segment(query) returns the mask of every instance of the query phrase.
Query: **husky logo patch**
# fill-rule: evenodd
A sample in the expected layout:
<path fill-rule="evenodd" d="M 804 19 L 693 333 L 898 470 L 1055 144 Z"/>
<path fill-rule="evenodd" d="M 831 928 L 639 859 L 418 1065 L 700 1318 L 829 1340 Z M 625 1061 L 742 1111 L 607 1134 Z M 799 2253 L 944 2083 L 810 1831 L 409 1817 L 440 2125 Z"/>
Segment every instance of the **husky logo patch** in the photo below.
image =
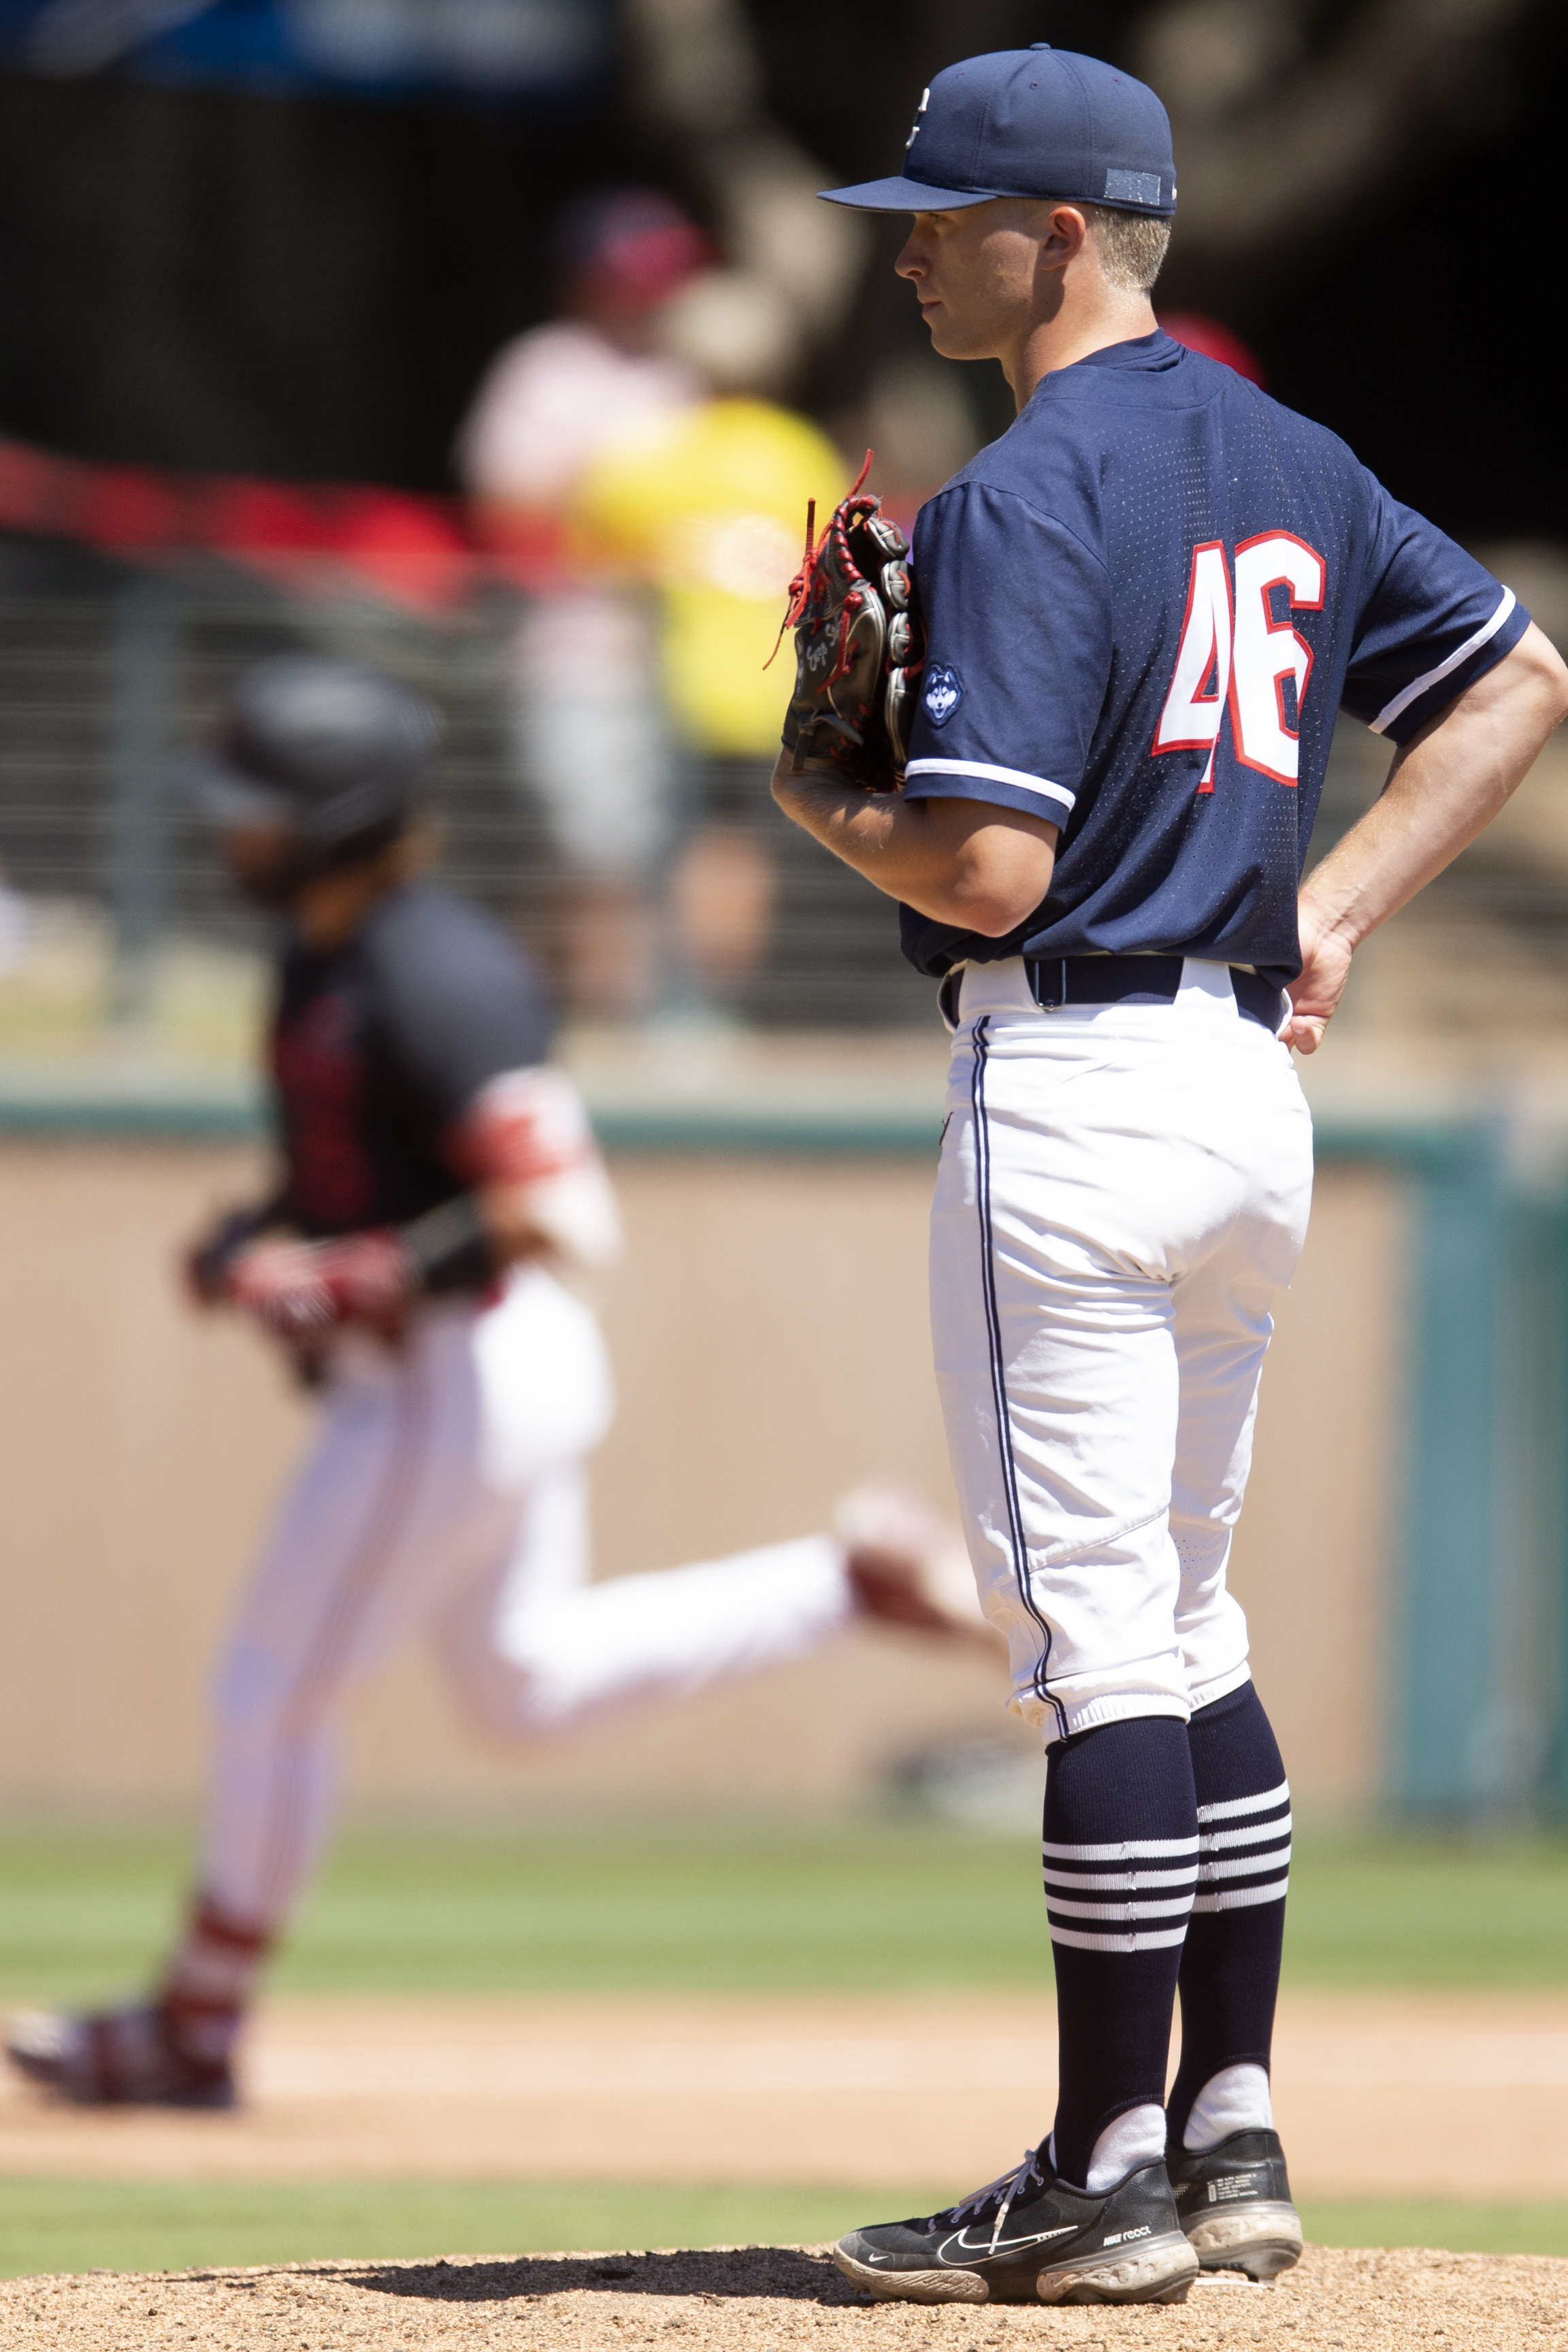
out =
<path fill-rule="evenodd" d="M 938 666 L 927 671 L 921 699 L 925 713 L 934 727 L 942 728 L 961 703 L 963 689 L 957 672 L 949 666 Z"/>

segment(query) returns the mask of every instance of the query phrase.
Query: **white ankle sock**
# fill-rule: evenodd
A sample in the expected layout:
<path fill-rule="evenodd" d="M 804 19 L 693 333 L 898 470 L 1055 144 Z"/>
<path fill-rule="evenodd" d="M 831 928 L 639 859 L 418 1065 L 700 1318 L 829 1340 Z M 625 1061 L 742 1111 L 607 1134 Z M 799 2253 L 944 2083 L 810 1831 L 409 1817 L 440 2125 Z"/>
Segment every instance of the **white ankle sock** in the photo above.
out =
<path fill-rule="evenodd" d="M 1268 2074 L 1257 2063 L 1240 2063 L 1223 2069 L 1207 2081 L 1192 2107 L 1183 2136 L 1184 2150 L 1200 2154 L 1213 2148 L 1231 2134 L 1245 2130 L 1271 2129 L 1273 2123 Z"/>
<path fill-rule="evenodd" d="M 1090 2158 L 1086 2186 L 1089 2193 L 1098 2193 L 1114 2185 L 1137 2166 L 1164 2157 L 1166 2131 L 1163 2107 L 1150 2103 L 1121 2114 L 1098 2136 Z"/>

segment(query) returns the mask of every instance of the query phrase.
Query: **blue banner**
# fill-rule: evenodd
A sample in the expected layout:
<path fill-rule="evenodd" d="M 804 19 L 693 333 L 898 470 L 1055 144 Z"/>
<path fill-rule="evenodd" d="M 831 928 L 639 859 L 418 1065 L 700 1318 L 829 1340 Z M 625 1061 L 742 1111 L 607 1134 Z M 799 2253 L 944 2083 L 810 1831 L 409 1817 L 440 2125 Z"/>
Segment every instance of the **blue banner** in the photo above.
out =
<path fill-rule="evenodd" d="M 515 100 L 569 96 L 586 89 L 608 70 L 612 39 L 610 0 L 0 0 L 0 62 L 52 78 L 67 79 L 109 70 L 163 84 L 206 84 L 258 91 L 313 91 L 384 98 L 438 95 Z"/>

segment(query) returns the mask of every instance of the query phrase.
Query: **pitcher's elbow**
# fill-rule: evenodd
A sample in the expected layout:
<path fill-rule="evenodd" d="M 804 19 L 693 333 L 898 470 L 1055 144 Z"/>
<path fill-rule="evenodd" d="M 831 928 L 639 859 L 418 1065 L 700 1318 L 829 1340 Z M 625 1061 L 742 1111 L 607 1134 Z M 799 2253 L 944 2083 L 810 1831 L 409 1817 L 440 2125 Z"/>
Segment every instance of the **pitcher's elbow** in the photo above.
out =
<path fill-rule="evenodd" d="M 1048 866 L 1043 880 L 1037 873 L 1009 869 L 973 875 L 954 892 L 955 910 L 952 919 L 988 939 L 1004 938 L 1024 925 L 1043 901 L 1050 878 Z"/>
<path fill-rule="evenodd" d="M 1568 664 L 1544 632 L 1533 622 L 1507 660 L 1510 666 L 1517 665 L 1521 685 L 1530 693 L 1542 718 L 1547 721 L 1548 731 L 1568 717 Z"/>
<path fill-rule="evenodd" d="M 960 919 L 964 927 L 987 939 L 1001 939 L 1016 929 L 1033 910 L 1035 901 L 1026 907 L 1008 898 L 988 897 L 976 901 L 968 902 Z"/>
<path fill-rule="evenodd" d="M 1554 726 L 1568 718 L 1568 666 L 1554 646 L 1549 648 L 1553 658 L 1549 681 L 1549 689 Z"/>

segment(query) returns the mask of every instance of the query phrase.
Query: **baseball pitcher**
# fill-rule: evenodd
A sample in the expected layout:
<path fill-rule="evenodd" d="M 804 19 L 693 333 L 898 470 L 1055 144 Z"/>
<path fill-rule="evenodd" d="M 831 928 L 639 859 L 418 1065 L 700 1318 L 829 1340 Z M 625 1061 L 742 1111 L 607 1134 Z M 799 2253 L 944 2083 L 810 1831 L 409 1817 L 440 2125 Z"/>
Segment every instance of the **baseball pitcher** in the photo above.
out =
<path fill-rule="evenodd" d="M 984 2302 L 1181 2300 L 1200 2266 L 1273 2277 L 1302 2244 L 1270 2108 L 1268 2065 L 1291 1837 L 1287 1774 L 1249 1671 L 1247 1624 L 1226 1584 L 1275 1293 L 1290 1280 L 1309 1217 L 1311 1128 L 1289 1054 L 1318 1046 L 1360 941 L 1448 863 L 1503 804 L 1568 707 L 1568 671 L 1505 586 L 1372 478 L 1339 440 L 1160 332 L 1149 300 L 1177 204 L 1168 121 L 1153 92 L 1097 59 L 1037 45 L 950 66 L 922 97 L 900 173 L 831 193 L 831 202 L 914 216 L 898 264 L 943 356 L 1001 362 L 1017 420 L 921 509 L 911 557 L 924 670 L 891 644 L 909 581 L 871 558 L 866 512 L 841 513 L 796 583 L 799 669 L 774 793 L 791 817 L 900 904 L 904 952 L 937 982 L 954 1040 L 931 1234 L 932 1335 L 953 1466 L 983 1605 L 1011 1647 L 1014 1703 L 1048 1748 L 1043 1868 L 1059 2014 L 1060 2090 L 1052 2129 L 1016 2168 L 943 2212 L 852 2231 L 837 2249 L 842 2270 L 878 2296 Z M 1342 707 L 1394 747 L 1383 798 L 1300 887 L 1335 718 Z M 1181 2064 L 1167 2103 L 1167 2043 L 1180 1991 Z"/>

